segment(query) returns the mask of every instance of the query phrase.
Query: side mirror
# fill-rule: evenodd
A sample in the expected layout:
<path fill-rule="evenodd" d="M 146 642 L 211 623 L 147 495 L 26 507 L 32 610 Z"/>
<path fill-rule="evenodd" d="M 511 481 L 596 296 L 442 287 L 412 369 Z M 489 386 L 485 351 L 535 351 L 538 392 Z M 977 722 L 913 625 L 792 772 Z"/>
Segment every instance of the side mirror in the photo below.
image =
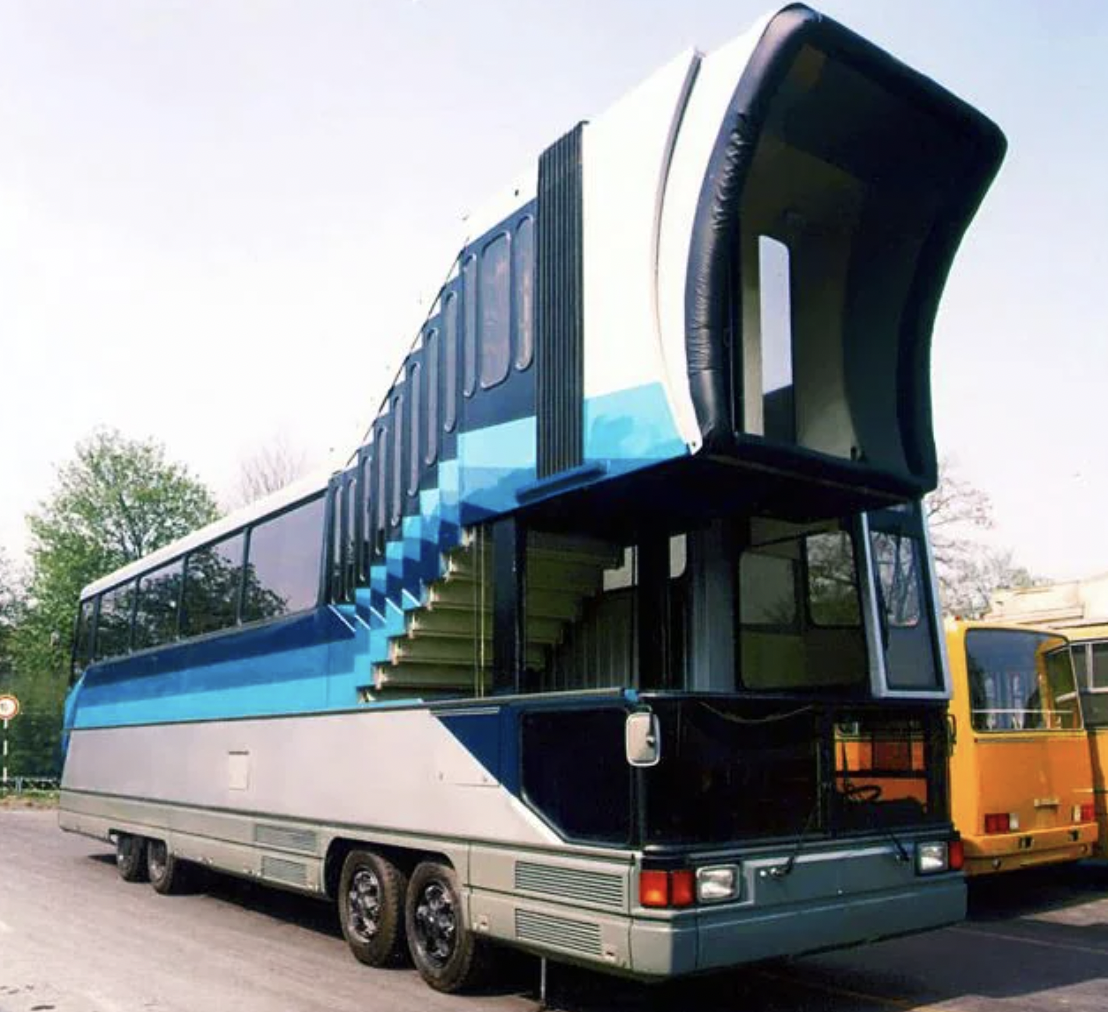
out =
<path fill-rule="evenodd" d="M 626 719 L 625 730 L 625 746 L 627 762 L 634 767 L 651 767 L 657 765 L 661 757 L 661 747 L 660 728 L 657 715 L 647 709 L 629 713 Z"/>

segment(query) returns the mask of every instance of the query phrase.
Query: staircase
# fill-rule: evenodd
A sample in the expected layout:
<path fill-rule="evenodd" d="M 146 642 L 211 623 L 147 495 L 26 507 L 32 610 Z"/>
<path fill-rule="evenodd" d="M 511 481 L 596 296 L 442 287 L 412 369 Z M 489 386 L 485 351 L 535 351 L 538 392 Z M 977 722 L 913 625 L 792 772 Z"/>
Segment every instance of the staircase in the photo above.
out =
<path fill-rule="evenodd" d="M 429 559 L 427 550 L 402 551 L 377 574 L 376 605 L 371 611 L 371 683 L 359 688 L 360 697 L 366 701 L 417 697 L 428 698 L 466 694 L 484 696 L 491 687 L 493 651 L 493 596 L 491 548 L 479 527 L 461 533 L 459 543 Z M 619 566 L 623 550 L 609 543 L 577 537 L 530 532 L 526 548 L 526 665 L 535 671 L 544 671 L 550 654 L 562 642 L 570 625 L 580 619 L 584 602 L 603 590 L 604 571 Z M 438 570 L 438 579 L 426 580 L 427 569 Z"/>

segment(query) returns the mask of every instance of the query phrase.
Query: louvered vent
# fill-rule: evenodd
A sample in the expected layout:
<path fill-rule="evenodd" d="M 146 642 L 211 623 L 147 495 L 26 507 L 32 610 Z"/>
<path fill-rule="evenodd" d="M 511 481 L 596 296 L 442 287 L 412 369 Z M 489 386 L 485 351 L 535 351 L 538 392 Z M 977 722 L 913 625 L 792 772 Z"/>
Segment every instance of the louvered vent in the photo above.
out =
<path fill-rule="evenodd" d="M 571 869 L 529 862 L 517 862 L 515 868 L 515 885 L 516 889 L 620 909 L 624 907 L 624 881 L 620 876 L 600 872 Z"/>
<path fill-rule="evenodd" d="M 262 857 L 261 870 L 263 878 L 269 879 L 303 887 L 307 887 L 307 866 L 303 863 L 282 858 L 267 856 Z"/>
<path fill-rule="evenodd" d="M 583 124 L 579 125 L 542 153 L 539 162 L 537 215 L 536 358 L 537 468 L 538 478 L 548 477 L 583 463 L 583 381 L 582 142 Z"/>
<path fill-rule="evenodd" d="M 317 848 L 318 838 L 314 831 L 261 824 L 256 824 L 254 831 L 254 839 L 256 843 L 277 849 L 315 853 Z"/>
<path fill-rule="evenodd" d="M 520 940 L 598 957 L 602 955 L 600 924 L 579 921 L 517 908 L 515 915 L 516 938 Z"/>

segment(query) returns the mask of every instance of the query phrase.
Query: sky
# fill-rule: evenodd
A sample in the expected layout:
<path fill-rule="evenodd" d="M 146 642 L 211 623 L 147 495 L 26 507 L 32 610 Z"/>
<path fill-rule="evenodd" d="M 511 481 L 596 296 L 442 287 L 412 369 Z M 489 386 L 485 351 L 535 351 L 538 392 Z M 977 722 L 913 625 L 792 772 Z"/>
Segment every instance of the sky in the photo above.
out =
<path fill-rule="evenodd" d="M 242 462 L 275 442 L 318 465 L 357 446 L 465 233 L 464 219 L 578 120 L 590 118 L 689 45 L 710 51 L 746 29 L 768 6 L 743 0 L 545 0 L 220 0 L 0 0 L 0 547 L 18 561 L 26 547 L 25 515 L 51 493 L 56 469 L 97 426 L 159 441 L 228 503 L 234 498 Z M 938 450 L 994 501 L 996 541 L 1036 574 L 1061 580 L 1108 571 L 1108 470 L 1097 405 L 1108 393 L 1108 198 L 1108 5 L 1096 0 L 831 0 L 815 5 L 992 116 L 1009 136 L 1009 154 L 954 263 L 935 328 L 932 365 Z"/>

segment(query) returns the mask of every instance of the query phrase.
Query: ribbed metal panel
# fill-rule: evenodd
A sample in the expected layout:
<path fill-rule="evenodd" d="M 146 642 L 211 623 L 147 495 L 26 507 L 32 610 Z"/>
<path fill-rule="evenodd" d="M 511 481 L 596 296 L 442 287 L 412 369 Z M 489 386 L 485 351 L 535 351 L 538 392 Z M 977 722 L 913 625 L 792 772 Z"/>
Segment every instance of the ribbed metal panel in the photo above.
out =
<path fill-rule="evenodd" d="M 294 885 L 307 887 L 307 866 L 303 863 L 282 858 L 277 858 L 266 855 L 262 857 L 261 870 L 263 878 L 279 881 Z"/>
<path fill-rule="evenodd" d="M 515 869 L 515 888 L 620 909 L 624 907 L 624 881 L 620 876 L 599 872 L 560 867 L 528 862 L 517 862 Z"/>
<path fill-rule="evenodd" d="M 539 159 L 537 214 L 536 357 L 537 469 L 539 478 L 548 477 L 583 463 L 583 377 L 582 140 L 583 124 L 578 125 L 545 151 Z"/>
<path fill-rule="evenodd" d="M 301 851 L 315 854 L 318 840 L 315 831 L 262 824 L 256 824 L 254 831 L 255 842 L 261 845 L 284 850 Z"/>
<path fill-rule="evenodd" d="M 594 956 L 602 956 L 601 930 L 599 924 L 572 920 L 557 916 L 517 908 L 515 914 L 516 937 L 520 940 Z"/>

